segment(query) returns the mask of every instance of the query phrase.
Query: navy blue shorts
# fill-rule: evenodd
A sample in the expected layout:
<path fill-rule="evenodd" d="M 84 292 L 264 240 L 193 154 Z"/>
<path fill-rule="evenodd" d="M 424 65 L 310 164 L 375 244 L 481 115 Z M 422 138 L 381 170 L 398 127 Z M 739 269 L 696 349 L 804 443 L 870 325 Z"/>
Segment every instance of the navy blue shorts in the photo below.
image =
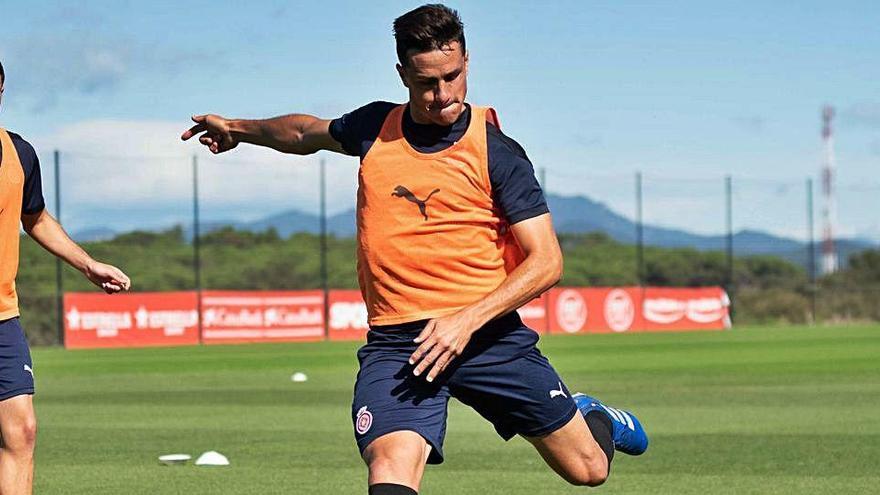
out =
<path fill-rule="evenodd" d="M 4 400 L 18 395 L 34 393 L 34 380 L 31 357 L 26 339 L 18 317 L 0 321 L 0 400 Z"/>
<path fill-rule="evenodd" d="M 413 341 L 427 321 L 384 327 L 373 327 L 368 334 L 368 341 L 358 352 L 360 368 L 355 386 L 352 413 L 356 440 L 361 453 L 376 438 L 395 431 L 408 430 L 420 434 L 432 447 L 427 463 L 438 464 L 443 461 L 443 442 L 445 437 L 448 401 L 451 396 L 471 407 L 493 424 L 498 434 L 506 440 L 518 434 L 525 436 L 544 436 L 564 426 L 578 410 L 562 380 L 547 360 L 535 346 L 539 336 L 523 324 L 518 314 L 514 312 L 492 322 L 476 332 L 464 352 L 432 383 L 425 382 L 424 376 L 414 377 L 408 359 L 418 346 Z"/>

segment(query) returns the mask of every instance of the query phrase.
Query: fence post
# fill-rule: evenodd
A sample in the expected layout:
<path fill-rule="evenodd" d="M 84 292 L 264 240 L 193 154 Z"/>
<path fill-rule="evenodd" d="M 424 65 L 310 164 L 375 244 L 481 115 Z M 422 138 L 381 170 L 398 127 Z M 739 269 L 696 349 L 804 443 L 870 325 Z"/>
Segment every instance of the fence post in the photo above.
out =
<path fill-rule="evenodd" d="M 200 220 L 199 197 L 198 180 L 199 182 L 198 169 L 198 159 L 196 155 L 192 155 L 193 202 L 193 263 L 194 281 L 197 299 L 197 311 L 198 333 L 199 343 L 202 343 L 203 338 L 202 301 L 202 287 L 201 270 L 200 247 Z"/>
<path fill-rule="evenodd" d="M 815 249 L 814 226 L 813 183 L 812 178 L 807 178 L 806 185 L 808 239 L 807 247 L 808 251 L 807 256 L 809 282 L 810 304 L 810 323 L 814 325 L 816 322 L 817 295 L 816 272 Z"/>
<path fill-rule="evenodd" d="M 646 273 L 644 255 L 644 237 L 643 233 L 644 229 L 643 210 L 643 184 L 641 171 L 637 171 L 635 177 L 636 211 L 636 261 L 637 277 L 640 295 L 640 313 L 644 314 L 644 310 L 646 290 Z"/>
<path fill-rule="evenodd" d="M 728 174 L 725 178 L 726 220 L 726 255 L 727 259 L 726 276 L 726 290 L 730 301 L 729 314 L 732 321 L 734 314 L 735 287 L 734 276 L 733 216 L 732 193 L 732 177 Z"/>
<path fill-rule="evenodd" d="M 636 206 L 636 252 L 637 274 L 638 283 L 640 287 L 644 287 L 646 275 L 645 273 L 644 254 L 643 223 L 643 201 L 642 172 L 636 172 L 635 180 Z"/>
<path fill-rule="evenodd" d="M 56 319 L 58 342 L 63 347 L 65 342 L 64 335 L 64 319 L 63 296 L 63 269 L 62 260 L 57 256 L 55 257 L 56 269 Z M 56 149 L 53 154 L 54 164 L 55 200 L 55 215 L 59 225 L 61 222 L 61 203 L 60 180 L 60 151 Z"/>
<path fill-rule="evenodd" d="M 320 158 L 320 163 L 320 264 L 320 274 L 322 286 L 323 298 L 323 310 L 324 332 L 325 340 L 329 339 L 329 294 L 328 277 L 327 254 L 327 232 L 326 209 L 326 163 L 324 158 Z"/>

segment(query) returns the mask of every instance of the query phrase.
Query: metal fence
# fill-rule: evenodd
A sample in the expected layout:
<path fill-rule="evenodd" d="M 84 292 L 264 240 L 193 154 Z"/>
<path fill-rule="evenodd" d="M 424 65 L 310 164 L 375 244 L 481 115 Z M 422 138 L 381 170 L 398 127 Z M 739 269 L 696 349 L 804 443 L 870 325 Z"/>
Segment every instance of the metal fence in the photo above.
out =
<path fill-rule="evenodd" d="M 328 155 L 294 157 L 251 149 L 222 155 L 106 156 L 59 152 L 42 157 L 44 191 L 50 211 L 60 219 L 69 233 L 99 259 L 119 265 L 132 277 L 135 290 L 252 289 L 319 289 L 356 287 L 354 242 L 357 163 L 354 159 Z M 734 322 L 857 320 L 879 319 L 880 281 L 843 275 L 823 276 L 816 270 L 819 256 L 816 186 L 809 177 L 784 180 L 729 176 L 668 177 L 654 172 L 607 173 L 537 167 L 536 174 L 543 185 L 566 253 L 566 280 L 578 285 L 723 285 L 733 297 Z M 77 274 L 25 240 L 18 285 L 23 315 L 33 343 L 60 344 L 62 313 L 59 299 L 65 290 L 90 290 L 89 285 Z M 880 184 L 852 184 L 839 187 L 838 222 L 845 237 L 880 231 L 877 217 L 864 212 L 880 211 Z M 849 254 L 877 247 L 877 243 L 838 242 L 843 266 Z M 766 259 L 773 257 L 787 261 L 781 267 Z"/>

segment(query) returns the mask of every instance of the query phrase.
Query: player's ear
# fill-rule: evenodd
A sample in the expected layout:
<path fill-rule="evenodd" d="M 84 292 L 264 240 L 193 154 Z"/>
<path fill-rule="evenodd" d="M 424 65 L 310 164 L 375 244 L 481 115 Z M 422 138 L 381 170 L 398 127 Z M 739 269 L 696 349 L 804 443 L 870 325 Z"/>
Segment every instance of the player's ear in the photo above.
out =
<path fill-rule="evenodd" d="M 408 84 L 406 76 L 405 69 L 400 63 L 396 64 L 396 69 L 403 84 L 406 88 L 409 88 L 409 84 Z"/>

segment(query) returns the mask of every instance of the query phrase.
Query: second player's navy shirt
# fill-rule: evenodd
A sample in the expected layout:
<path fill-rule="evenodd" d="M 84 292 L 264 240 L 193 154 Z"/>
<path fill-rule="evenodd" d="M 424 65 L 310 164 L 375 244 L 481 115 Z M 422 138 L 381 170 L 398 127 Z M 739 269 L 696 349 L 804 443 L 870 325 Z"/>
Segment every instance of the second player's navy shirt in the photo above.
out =
<path fill-rule="evenodd" d="M 533 167 L 525 152 L 517 142 L 505 135 L 491 123 L 487 123 L 488 168 L 494 199 L 508 222 L 512 224 L 549 212 L 542 190 L 535 176 Z M 332 121 L 329 132 L 342 146 L 347 153 L 363 159 L 377 138 L 390 111 L 399 104 L 389 102 L 373 102 Z M 469 106 L 452 126 L 443 126 L 419 124 L 413 121 L 408 110 L 403 112 L 403 133 L 409 144 L 421 153 L 435 153 L 455 144 L 464 135 L 470 122 L 471 113 Z"/>
<path fill-rule="evenodd" d="M 23 188 L 22 214 L 33 214 L 42 211 L 45 207 L 41 184 L 41 176 L 39 160 L 33 147 L 19 135 L 12 132 L 8 132 L 12 141 L 17 153 L 23 169 L 25 178 Z M 0 163 L 2 163 L 2 149 L 0 149 Z"/>

